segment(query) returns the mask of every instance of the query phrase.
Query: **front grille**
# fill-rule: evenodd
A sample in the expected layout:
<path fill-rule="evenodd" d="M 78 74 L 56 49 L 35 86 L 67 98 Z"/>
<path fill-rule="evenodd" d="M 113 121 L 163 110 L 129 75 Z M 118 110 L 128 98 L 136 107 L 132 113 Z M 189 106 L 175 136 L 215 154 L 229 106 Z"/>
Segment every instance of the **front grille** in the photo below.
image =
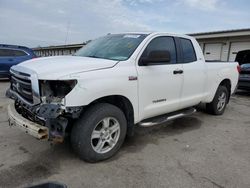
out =
<path fill-rule="evenodd" d="M 33 99 L 32 88 L 31 80 L 29 79 L 30 75 L 29 74 L 11 71 L 11 90 L 12 90 L 20 95 L 20 97 L 21 97 L 30 103 L 33 103 Z"/>

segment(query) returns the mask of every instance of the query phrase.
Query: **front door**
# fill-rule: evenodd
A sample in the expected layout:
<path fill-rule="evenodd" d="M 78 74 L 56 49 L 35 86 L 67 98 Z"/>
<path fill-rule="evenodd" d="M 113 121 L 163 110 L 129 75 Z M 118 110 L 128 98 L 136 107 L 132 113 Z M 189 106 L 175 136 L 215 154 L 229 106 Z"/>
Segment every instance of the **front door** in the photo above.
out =
<path fill-rule="evenodd" d="M 174 38 L 166 36 L 164 37 L 156 37 L 151 40 L 145 48 L 140 58 L 146 57 L 153 51 L 170 51 L 170 62 L 162 62 L 160 63 L 154 62 L 147 65 L 137 65 L 138 76 L 139 90 L 139 113 L 140 119 L 144 119 L 163 114 L 174 111 L 179 109 L 179 105 L 181 94 L 183 80 L 183 76 L 182 72 L 181 72 L 183 68 L 182 64 L 177 64 L 177 59 L 176 46 Z"/>
<path fill-rule="evenodd" d="M 10 68 L 14 61 L 14 59 L 12 55 L 12 51 L 9 49 L 0 48 L 0 75 L 1 73 L 4 74 L 8 73 Z"/>

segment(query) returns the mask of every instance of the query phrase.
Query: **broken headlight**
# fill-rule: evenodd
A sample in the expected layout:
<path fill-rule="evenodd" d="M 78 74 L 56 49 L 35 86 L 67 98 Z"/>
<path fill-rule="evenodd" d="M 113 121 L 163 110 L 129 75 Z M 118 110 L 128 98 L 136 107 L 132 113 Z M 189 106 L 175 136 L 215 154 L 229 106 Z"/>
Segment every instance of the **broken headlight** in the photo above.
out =
<path fill-rule="evenodd" d="M 77 80 L 40 80 L 39 87 L 40 85 L 40 94 L 42 98 L 43 102 L 45 99 L 46 101 L 47 102 L 57 101 L 63 98 L 74 88 L 77 83 Z"/>

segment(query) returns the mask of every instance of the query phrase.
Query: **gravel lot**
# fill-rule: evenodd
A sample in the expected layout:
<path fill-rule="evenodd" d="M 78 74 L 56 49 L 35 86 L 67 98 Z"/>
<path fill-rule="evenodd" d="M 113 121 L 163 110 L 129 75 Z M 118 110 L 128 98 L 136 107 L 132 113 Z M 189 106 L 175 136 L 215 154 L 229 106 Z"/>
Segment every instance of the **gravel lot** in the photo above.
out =
<path fill-rule="evenodd" d="M 136 128 L 136 133 L 134 137 L 126 140 L 126 142 L 119 153 L 114 157 L 107 161 L 95 164 L 88 164 L 78 159 L 71 149 L 68 143 L 57 145 L 52 145 L 48 142 L 39 141 L 13 127 L 8 127 L 6 108 L 11 101 L 5 97 L 5 91 L 9 84 L 7 81 L 0 81 L 0 187 L 23 187 L 29 185 L 47 181 L 58 181 L 67 184 L 69 188 L 92 187 L 201 187 L 213 187 L 217 188 L 230 187 L 250 187 L 250 93 L 242 92 L 232 98 L 230 103 L 223 116 L 211 116 L 203 112 L 199 112 L 190 117 L 182 118 L 166 124 L 149 128 Z"/>

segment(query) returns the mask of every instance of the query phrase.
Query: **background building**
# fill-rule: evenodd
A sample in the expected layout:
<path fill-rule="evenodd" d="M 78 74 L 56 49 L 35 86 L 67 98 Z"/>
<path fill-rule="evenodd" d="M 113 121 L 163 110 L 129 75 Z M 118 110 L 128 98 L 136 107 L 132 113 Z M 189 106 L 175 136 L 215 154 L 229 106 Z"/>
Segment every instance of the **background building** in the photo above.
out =
<path fill-rule="evenodd" d="M 37 56 L 40 57 L 54 56 L 63 55 L 69 55 L 73 54 L 79 49 L 85 45 L 85 43 L 82 43 L 80 44 L 61 45 L 55 46 L 41 47 L 33 48 L 34 51 Z"/>
<path fill-rule="evenodd" d="M 200 33 L 188 34 L 191 36 L 195 37 L 199 43 L 203 51 L 206 60 L 212 60 L 231 61 L 235 61 L 235 58 L 238 52 L 241 51 L 246 50 L 250 50 L 250 28 L 248 29 L 244 29 L 232 30 L 222 31 L 208 32 Z"/>
<path fill-rule="evenodd" d="M 203 51 L 206 60 L 230 61 L 235 61 L 236 56 L 239 51 L 250 50 L 250 28 L 248 29 L 243 29 L 231 30 L 221 31 L 209 32 L 199 33 L 187 34 L 194 37 L 195 37 L 199 43 Z M 42 57 L 44 56 L 67 55 L 73 54 L 79 49 L 85 45 L 85 43 L 80 44 L 62 45 L 57 46 L 41 47 L 33 49 L 37 55 Z"/>

